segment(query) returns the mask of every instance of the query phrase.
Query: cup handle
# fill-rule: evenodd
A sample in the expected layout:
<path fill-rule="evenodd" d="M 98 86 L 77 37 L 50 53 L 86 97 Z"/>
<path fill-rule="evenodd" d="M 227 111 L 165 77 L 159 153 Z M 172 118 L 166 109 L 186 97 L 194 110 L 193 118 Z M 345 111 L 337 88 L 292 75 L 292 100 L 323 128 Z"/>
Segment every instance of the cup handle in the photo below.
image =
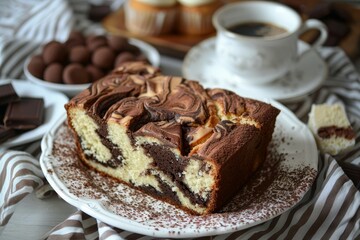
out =
<path fill-rule="evenodd" d="M 309 19 L 305 21 L 301 29 L 300 30 L 300 34 L 301 34 L 311 29 L 317 29 L 320 31 L 320 35 L 316 40 L 315 42 L 310 45 L 314 48 L 322 46 L 326 40 L 328 36 L 327 26 L 320 21 L 315 19 Z"/>

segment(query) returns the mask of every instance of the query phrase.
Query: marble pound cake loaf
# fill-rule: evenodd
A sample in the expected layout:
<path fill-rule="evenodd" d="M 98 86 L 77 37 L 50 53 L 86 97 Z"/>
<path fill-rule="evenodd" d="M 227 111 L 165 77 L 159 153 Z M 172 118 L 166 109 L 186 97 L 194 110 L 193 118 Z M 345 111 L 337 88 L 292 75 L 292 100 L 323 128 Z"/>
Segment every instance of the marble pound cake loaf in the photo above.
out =
<path fill-rule="evenodd" d="M 76 96 L 66 106 L 69 126 L 74 133 L 80 158 L 87 166 L 148 194 L 158 199 L 165 201 L 193 214 L 207 214 L 218 210 L 234 196 L 265 160 L 279 110 L 268 104 L 238 96 L 232 92 L 220 89 L 205 89 L 197 82 L 177 77 L 161 75 L 158 69 L 140 62 L 134 62 L 123 65 Z"/>

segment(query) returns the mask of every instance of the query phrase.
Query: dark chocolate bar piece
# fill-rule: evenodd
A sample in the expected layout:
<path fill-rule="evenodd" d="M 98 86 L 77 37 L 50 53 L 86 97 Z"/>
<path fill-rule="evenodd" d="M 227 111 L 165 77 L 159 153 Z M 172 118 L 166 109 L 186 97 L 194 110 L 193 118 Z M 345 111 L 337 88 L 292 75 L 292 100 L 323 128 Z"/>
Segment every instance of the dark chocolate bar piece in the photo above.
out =
<path fill-rule="evenodd" d="M 13 129 L 5 128 L 5 126 L 1 125 L 0 125 L 0 143 L 2 143 L 11 138 L 15 136 L 17 132 Z"/>
<path fill-rule="evenodd" d="M 5 105 L 0 105 L 0 125 L 4 125 L 4 118 L 7 107 L 7 104 L 3 104 Z"/>
<path fill-rule="evenodd" d="M 26 130 L 33 129 L 37 127 L 43 123 L 44 116 L 44 100 L 41 98 L 20 98 L 20 101 L 16 102 L 11 102 L 8 106 L 5 115 L 4 120 L 4 124 L 6 128 L 10 128 L 20 130 Z"/>
<path fill-rule="evenodd" d="M 0 85 L 0 105 L 6 104 L 14 101 L 18 101 L 19 99 L 19 97 L 16 92 L 11 83 L 8 84 Z"/>

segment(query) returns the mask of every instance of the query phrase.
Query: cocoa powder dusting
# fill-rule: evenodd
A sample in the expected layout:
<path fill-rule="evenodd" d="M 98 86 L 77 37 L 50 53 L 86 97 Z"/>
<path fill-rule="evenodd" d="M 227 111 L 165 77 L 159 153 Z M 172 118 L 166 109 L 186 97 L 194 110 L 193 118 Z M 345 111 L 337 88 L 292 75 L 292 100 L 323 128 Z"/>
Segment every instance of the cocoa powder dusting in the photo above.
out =
<path fill-rule="evenodd" d="M 281 131 L 274 136 L 269 148 L 269 153 L 264 165 L 240 192 L 219 212 L 204 216 L 196 216 L 190 215 L 168 204 L 155 199 L 118 182 L 113 179 L 104 176 L 84 166 L 78 158 L 75 144 L 72 134 L 65 123 L 59 127 L 54 140 L 52 155 L 49 159 L 53 167 L 54 173 L 65 185 L 72 194 L 81 199 L 95 199 L 108 211 L 151 228 L 155 231 L 162 229 L 170 229 L 168 234 L 180 234 L 183 229 L 194 229 L 194 232 L 200 232 L 223 229 L 223 228 L 237 230 L 241 224 L 251 224 L 258 221 L 266 220 L 283 212 L 299 201 L 315 179 L 317 171 L 309 167 L 299 167 L 295 169 L 288 168 L 281 162 L 293 158 L 282 151 L 285 145 L 292 145 L 293 138 L 287 138 Z M 95 204 L 87 204 L 98 212 L 104 211 Z"/>

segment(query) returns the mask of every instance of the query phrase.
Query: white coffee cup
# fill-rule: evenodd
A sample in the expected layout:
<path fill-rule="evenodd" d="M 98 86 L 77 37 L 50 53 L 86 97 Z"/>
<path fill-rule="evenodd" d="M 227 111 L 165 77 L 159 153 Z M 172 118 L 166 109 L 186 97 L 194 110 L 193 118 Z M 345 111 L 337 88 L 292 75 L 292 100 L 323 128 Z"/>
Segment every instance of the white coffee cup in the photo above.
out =
<path fill-rule="evenodd" d="M 216 11 L 213 17 L 213 23 L 217 31 L 216 42 L 216 53 L 219 63 L 224 68 L 236 75 L 238 80 L 246 83 L 255 84 L 269 83 L 284 75 L 293 68 L 300 57 L 298 51 L 298 43 L 300 34 L 310 29 L 319 29 L 320 35 L 311 47 L 317 47 L 322 45 L 327 38 L 327 29 L 325 25 L 319 21 L 314 19 L 309 19 L 303 22 L 298 13 L 292 9 L 279 3 L 263 1 L 250 1 L 248 2 L 239 2 L 228 4 Z M 230 31 L 229 28 L 236 24 L 258 22 L 271 24 L 283 28 L 286 32 L 278 35 L 261 37 L 257 37 L 242 35 Z"/>

